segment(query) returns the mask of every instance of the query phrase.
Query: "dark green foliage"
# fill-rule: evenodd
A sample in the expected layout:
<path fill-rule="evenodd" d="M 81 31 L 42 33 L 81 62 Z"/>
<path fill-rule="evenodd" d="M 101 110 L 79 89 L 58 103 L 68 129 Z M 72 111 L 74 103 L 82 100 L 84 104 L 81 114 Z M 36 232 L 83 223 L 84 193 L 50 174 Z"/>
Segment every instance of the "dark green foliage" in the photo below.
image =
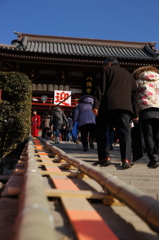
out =
<path fill-rule="evenodd" d="M 1 110 L 0 119 L 0 158 L 5 156 L 16 148 L 24 142 L 28 137 L 30 132 L 31 110 L 31 104 L 32 88 L 31 81 L 25 74 L 16 72 L 0 72 L 0 89 L 2 89 L 2 102 L 0 105 Z"/>

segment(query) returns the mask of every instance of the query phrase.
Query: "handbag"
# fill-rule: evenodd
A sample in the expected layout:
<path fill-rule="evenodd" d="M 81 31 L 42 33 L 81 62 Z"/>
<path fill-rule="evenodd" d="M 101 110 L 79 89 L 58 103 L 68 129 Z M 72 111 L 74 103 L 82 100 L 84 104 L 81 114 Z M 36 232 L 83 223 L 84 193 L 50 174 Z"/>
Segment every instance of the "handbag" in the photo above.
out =
<path fill-rule="evenodd" d="M 78 129 L 79 123 L 77 122 L 76 121 L 72 129 L 72 137 L 74 144 L 76 142 L 78 135 Z"/>

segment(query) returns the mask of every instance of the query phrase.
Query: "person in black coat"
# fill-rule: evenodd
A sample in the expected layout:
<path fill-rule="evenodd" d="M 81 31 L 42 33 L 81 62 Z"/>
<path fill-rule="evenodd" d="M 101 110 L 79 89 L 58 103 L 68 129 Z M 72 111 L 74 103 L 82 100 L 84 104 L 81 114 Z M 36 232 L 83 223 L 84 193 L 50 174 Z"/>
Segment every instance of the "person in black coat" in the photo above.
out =
<path fill-rule="evenodd" d="M 55 143 L 59 143 L 60 141 L 60 137 L 61 131 L 62 129 L 67 127 L 68 123 L 68 121 L 65 114 L 64 113 L 61 108 L 61 107 L 58 106 L 53 109 L 51 117 L 50 126 L 53 127 L 55 134 Z"/>
<path fill-rule="evenodd" d="M 106 136 L 106 130 L 110 122 L 115 128 L 118 132 L 119 138 L 121 158 L 123 168 L 130 168 L 131 152 L 131 135 L 130 120 L 138 121 L 138 96 L 137 87 L 134 79 L 132 75 L 125 69 L 120 67 L 117 59 L 113 58 L 109 58 L 104 61 L 102 71 L 103 69 L 103 73 L 98 85 L 95 97 L 95 101 L 93 109 L 93 113 L 96 114 L 96 138 L 98 150 L 98 163 L 108 166 L 111 162 L 109 151 L 107 147 Z"/>

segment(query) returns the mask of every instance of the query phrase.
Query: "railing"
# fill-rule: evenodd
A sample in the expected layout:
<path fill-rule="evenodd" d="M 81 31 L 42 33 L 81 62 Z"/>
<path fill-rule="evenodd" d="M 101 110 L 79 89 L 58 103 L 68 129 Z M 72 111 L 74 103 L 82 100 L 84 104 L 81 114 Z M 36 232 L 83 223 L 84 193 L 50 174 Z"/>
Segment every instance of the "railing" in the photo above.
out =
<path fill-rule="evenodd" d="M 89 164 L 75 158 L 67 155 L 64 151 L 56 147 L 51 145 L 49 142 L 44 139 L 39 137 L 39 138 L 42 142 L 46 144 L 47 148 L 48 148 L 62 159 L 66 161 L 68 165 L 72 165 L 78 168 L 78 170 L 82 172 L 81 173 L 85 174 L 96 181 L 99 184 L 109 193 L 117 199 L 122 202 L 135 212 L 140 218 L 148 224 L 150 228 L 158 233 L 159 233 L 159 205 L 157 201 L 140 190 L 136 189 L 135 187 L 128 184 L 119 179 L 119 178 L 108 173 L 106 173 L 101 170 L 97 169 Z"/>
<path fill-rule="evenodd" d="M 41 97 L 34 97 L 33 95 L 32 100 L 32 105 L 35 106 L 40 106 L 38 105 L 43 106 L 55 106 L 54 101 L 54 99 L 49 97 L 47 98 L 46 102 L 43 102 L 41 99 Z M 68 107 L 75 107 L 77 105 L 78 101 L 78 100 L 77 98 L 73 99 L 72 97 L 71 102 L 71 106 Z"/>
<path fill-rule="evenodd" d="M 15 171 L 8 182 L 5 189 L 2 194 L 2 197 L 19 195 L 19 210 L 14 228 L 14 232 L 12 240 L 27 240 L 25 239 L 33 240 L 37 239 L 41 240 L 45 239 L 49 240 L 56 239 L 56 236 L 54 222 L 44 190 L 44 186 L 35 159 L 33 140 L 30 136 L 24 151 L 19 162 L 17 163 Z M 50 144 L 49 141 L 39 138 L 52 152 L 60 158 L 66 161 L 67 166 L 72 165 L 76 167 L 81 174 L 85 174 L 97 182 L 110 194 L 120 201 L 124 203 L 146 222 L 155 232 L 159 233 L 159 205 L 157 201 L 134 187 L 129 185 L 112 175 L 96 168 L 85 162 L 70 156 L 60 149 Z M 15 180 L 18 176 L 23 177 L 23 189 L 15 188 Z"/>
<path fill-rule="evenodd" d="M 50 210 L 49 204 L 45 194 L 41 176 L 38 169 L 36 162 L 34 158 L 34 150 L 32 138 L 31 137 L 26 145 L 26 155 L 21 164 L 23 164 L 25 168 L 22 168 L 22 173 L 24 170 L 24 175 L 23 186 L 20 194 L 19 201 L 19 211 L 17 215 L 16 221 L 14 225 L 14 233 L 11 240 L 36 240 L 34 239 L 43 240 L 45 239 L 50 240 L 57 239 L 54 228 L 54 220 Z M 15 188 L 11 191 L 9 185 L 6 192 L 4 190 L 3 196 L 8 195 L 8 194 L 12 195 L 18 193 Z M 11 178 L 15 178 L 14 174 Z"/>

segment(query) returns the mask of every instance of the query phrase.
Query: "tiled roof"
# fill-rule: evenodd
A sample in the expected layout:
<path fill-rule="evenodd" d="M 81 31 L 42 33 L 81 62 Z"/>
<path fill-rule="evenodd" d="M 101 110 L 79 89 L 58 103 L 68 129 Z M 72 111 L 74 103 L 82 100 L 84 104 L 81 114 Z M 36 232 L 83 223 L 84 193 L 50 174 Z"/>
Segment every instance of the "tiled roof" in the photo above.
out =
<path fill-rule="evenodd" d="M 118 58 L 135 59 L 144 59 L 142 60 L 150 59 L 159 60 L 159 52 L 155 48 L 155 43 L 149 42 L 144 43 L 140 42 L 134 42 L 114 41 L 104 40 L 75 38 L 59 37 L 37 35 L 18 33 L 18 40 L 14 41 L 14 45 L 8 45 L 0 44 L 0 49 L 6 49 L 14 51 L 20 51 L 34 53 L 38 53 L 58 55 L 80 56 L 91 57 L 101 57 L 114 56 Z"/>
<path fill-rule="evenodd" d="M 85 56 L 96 57 L 115 56 L 121 58 L 150 58 L 155 57 L 155 53 L 150 51 L 149 47 L 141 49 L 137 48 L 128 47 L 102 46 L 89 44 L 85 45 L 86 44 L 66 43 L 61 43 L 41 42 L 29 41 L 28 40 L 27 45 L 25 50 L 30 52 L 45 53 L 63 55 L 68 55 Z"/>

